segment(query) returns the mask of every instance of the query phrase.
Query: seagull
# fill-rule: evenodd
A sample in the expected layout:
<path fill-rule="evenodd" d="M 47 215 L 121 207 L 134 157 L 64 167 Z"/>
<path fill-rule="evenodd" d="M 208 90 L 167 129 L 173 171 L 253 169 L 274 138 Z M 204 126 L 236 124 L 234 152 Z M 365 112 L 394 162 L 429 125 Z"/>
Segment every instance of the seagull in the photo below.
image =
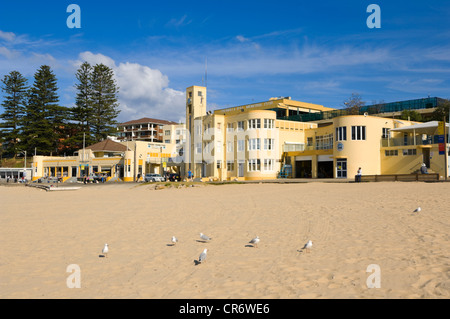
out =
<path fill-rule="evenodd" d="M 202 253 L 201 253 L 199 257 L 198 262 L 201 263 L 206 260 L 207 254 L 207 249 L 205 248 Z"/>
<path fill-rule="evenodd" d="M 202 233 L 200 233 L 200 238 L 204 241 L 210 241 L 211 239 L 211 238 L 207 236 Z"/>
<path fill-rule="evenodd" d="M 172 236 L 172 240 L 171 240 L 174 246 L 178 241 L 178 239 L 174 236 Z"/>
<path fill-rule="evenodd" d="M 106 258 L 107 256 L 107 255 L 109 251 L 109 250 L 107 242 L 102 250 L 102 254 L 103 253 Z"/>
<path fill-rule="evenodd" d="M 253 246 L 257 247 L 257 245 L 259 242 L 260 241 L 259 236 L 256 236 L 256 237 L 252 239 L 249 243 L 255 245 Z"/>
<path fill-rule="evenodd" d="M 304 245 L 303 249 L 306 249 L 307 252 L 311 249 L 312 245 L 312 241 L 310 240 Z"/>
<path fill-rule="evenodd" d="M 421 207 L 420 206 L 416 208 L 413 212 L 420 212 L 421 211 Z"/>

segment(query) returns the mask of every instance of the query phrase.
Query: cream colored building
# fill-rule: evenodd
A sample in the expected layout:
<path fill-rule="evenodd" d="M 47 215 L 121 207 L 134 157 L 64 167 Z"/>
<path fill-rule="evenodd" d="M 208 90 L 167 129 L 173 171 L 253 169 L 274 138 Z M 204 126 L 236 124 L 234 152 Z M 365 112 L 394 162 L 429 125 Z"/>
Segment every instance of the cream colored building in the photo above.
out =
<path fill-rule="evenodd" d="M 437 173 L 443 178 L 449 175 L 448 157 L 439 154 L 438 134 L 446 136 L 448 131 L 438 133 L 438 122 L 428 124 L 369 115 L 347 115 L 311 122 L 301 122 L 287 119 L 324 112 L 332 114 L 334 110 L 320 105 L 295 101 L 287 97 L 274 98 L 264 102 L 211 111 L 207 111 L 207 92 L 205 87 L 193 86 L 186 89 L 186 126 L 189 133 L 185 147 L 186 152 L 185 171 L 191 170 L 194 176 L 207 180 L 256 180 L 273 179 L 281 177 L 306 178 L 328 178 L 353 179 L 359 167 L 364 175 L 413 174 L 418 172 L 424 162 L 431 173 Z"/>
<path fill-rule="evenodd" d="M 448 155 L 439 155 L 439 146 L 437 142 L 438 130 L 438 122 L 421 123 L 373 116 L 349 115 L 335 118 L 317 123 L 320 127 L 308 130 L 306 134 L 306 146 L 304 151 L 287 152 L 286 156 L 293 165 L 293 177 L 307 177 L 318 178 L 323 177 L 353 179 L 359 167 L 364 175 L 413 174 L 419 173 L 424 162 L 430 173 L 438 173 L 444 179 L 445 175 L 449 176 Z M 441 135 L 446 135 L 447 131 Z"/>
<path fill-rule="evenodd" d="M 74 182 L 92 174 L 101 174 L 106 176 L 106 181 L 121 181 L 130 182 L 143 180 L 143 176 L 148 173 L 179 172 L 181 167 L 177 162 L 178 156 L 176 143 L 156 143 L 139 141 L 121 142 L 117 142 L 107 139 L 99 143 L 92 145 L 80 150 L 73 156 L 64 157 L 34 156 L 31 166 L 33 173 L 33 180 L 37 180 L 43 177 L 54 177 L 61 178 L 63 182 L 70 181 Z"/>
<path fill-rule="evenodd" d="M 278 116 L 287 116 L 302 112 L 310 113 L 331 110 L 320 105 L 295 101 L 288 97 L 274 98 L 264 102 L 211 111 L 207 111 L 207 93 L 205 87 L 193 86 L 186 89 L 186 126 L 189 133 L 186 144 L 185 171 L 191 170 L 194 176 L 207 180 L 249 180 L 276 179 L 282 169 L 284 149 L 300 150 L 303 146 L 307 130 L 318 126 L 314 123 L 306 123 L 282 120 L 277 120 Z"/>

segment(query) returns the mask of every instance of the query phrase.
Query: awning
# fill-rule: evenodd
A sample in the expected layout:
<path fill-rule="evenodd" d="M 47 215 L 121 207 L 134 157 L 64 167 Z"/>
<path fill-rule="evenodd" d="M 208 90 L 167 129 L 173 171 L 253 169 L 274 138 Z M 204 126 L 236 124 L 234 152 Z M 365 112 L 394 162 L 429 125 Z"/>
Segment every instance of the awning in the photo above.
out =
<path fill-rule="evenodd" d="M 419 134 L 424 134 L 433 135 L 438 127 L 438 121 L 429 121 L 431 122 L 422 123 L 391 129 L 388 131 L 395 132 L 403 132 L 407 133 L 407 132 Z M 446 127 L 450 127 L 448 123 L 446 123 Z"/>

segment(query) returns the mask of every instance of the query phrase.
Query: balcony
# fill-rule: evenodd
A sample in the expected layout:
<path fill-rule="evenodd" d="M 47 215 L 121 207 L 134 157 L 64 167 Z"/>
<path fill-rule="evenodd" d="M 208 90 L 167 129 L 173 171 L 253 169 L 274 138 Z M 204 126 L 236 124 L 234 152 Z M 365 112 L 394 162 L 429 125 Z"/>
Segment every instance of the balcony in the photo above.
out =
<path fill-rule="evenodd" d="M 439 136 L 437 135 L 430 135 L 425 137 L 425 138 L 421 135 L 419 136 L 411 137 L 413 136 L 407 136 L 399 138 L 385 138 L 381 139 L 381 147 L 390 147 L 407 146 L 420 145 L 418 146 L 426 145 L 439 144 L 439 139 L 438 141 Z M 447 140 L 447 138 L 444 139 Z"/>

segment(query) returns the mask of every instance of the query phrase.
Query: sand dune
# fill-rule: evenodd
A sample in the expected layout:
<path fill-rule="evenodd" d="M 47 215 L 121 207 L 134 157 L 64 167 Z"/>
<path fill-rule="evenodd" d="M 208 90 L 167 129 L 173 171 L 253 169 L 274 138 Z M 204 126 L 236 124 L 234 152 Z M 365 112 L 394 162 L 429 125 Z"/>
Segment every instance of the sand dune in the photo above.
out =
<path fill-rule="evenodd" d="M 317 183 L 294 184 L 245 184 L 154 190 L 149 185 L 124 184 L 94 185 L 68 192 L 48 192 L 28 187 L 0 187 L 1 208 L 0 217 L 1 250 L 0 259 L 0 298 L 258 298 L 450 298 L 450 218 L 448 214 L 450 183 L 383 182 L 377 183 Z M 66 269 L 71 263 L 80 266 L 81 288 L 68 289 L 66 282 L 69 275 Z M 366 281 L 370 274 L 366 270 L 372 263 L 380 266 L 380 288 L 368 289 Z M 208 259 L 197 266 L 195 262 L 204 248 L 208 248 Z M 300 250 L 310 238 L 314 243 L 310 254 Z M 209 243 L 198 242 L 200 231 L 213 238 Z M 257 249 L 247 242 L 256 236 L 261 237 Z M 109 244 L 108 258 L 100 257 L 105 242 Z M 176 245 L 170 245 L 173 234 L 180 240 Z M 418 214 L 412 212 L 419 204 L 423 210 Z"/>

